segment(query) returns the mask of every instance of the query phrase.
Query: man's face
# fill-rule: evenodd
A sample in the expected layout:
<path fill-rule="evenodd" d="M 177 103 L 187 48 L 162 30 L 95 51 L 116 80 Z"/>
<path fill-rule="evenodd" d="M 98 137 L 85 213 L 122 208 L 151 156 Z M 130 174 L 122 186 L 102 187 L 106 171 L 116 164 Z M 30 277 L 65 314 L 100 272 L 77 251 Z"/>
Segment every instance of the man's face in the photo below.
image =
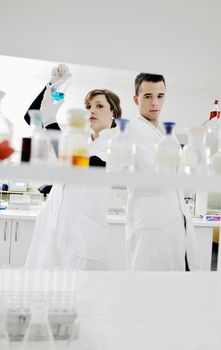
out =
<path fill-rule="evenodd" d="M 140 114 L 149 121 L 155 125 L 157 125 L 158 118 L 162 108 L 164 102 L 165 96 L 165 91 L 166 91 L 164 82 L 163 81 L 157 82 L 153 82 L 143 81 L 139 87 L 138 96 L 134 96 L 134 100 L 135 102 L 138 106 Z"/>

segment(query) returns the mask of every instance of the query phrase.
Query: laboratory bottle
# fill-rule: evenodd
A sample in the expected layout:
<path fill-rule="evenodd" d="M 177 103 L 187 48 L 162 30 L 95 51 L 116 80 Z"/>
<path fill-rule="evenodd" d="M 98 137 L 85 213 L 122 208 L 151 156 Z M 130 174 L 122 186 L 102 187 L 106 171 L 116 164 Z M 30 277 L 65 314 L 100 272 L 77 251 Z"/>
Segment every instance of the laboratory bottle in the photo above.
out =
<path fill-rule="evenodd" d="M 54 341 L 52 331 L 49 323 L 48 316 L 48 302 L 45 300 L 37 300 L 31 304 L 31 311 L 30 320 L 25 333 L 21 346 L 21 350 L 53 350 L 55 349 L 54 345 Z"/>
<path fill-rule="evenodd" d="M 89 114 L 87 110 L 81 109 L 70 109 L 68 112 L 68 126 L 65 132 L 61 136 L 59 143 L 59 162 L 64 163 L 78 167 L 89 167 L 89 151 L 91 140 L 89 129 L 88 118 Z"/>
<path fill-rule="evenodd" d="M 136 147 L 135 143 L 131 142 L 128 132 L 127 127 L 129 120 L 125 118 L 117 118 L 115 120 L 117 124 L 116 134 L 108 142 L 107 154 L 106 171 L 133 171 L 135 167 L 135 163 Z"/>
<path fill-rule="evenodd" d="M 175 123 L 173 122 L 164 122 L 163 124 L 165 129 L 165 133 L 164 135 L 158 144 L 157 143 L 155 147 L 154 160 L 154 165 L 156 173 L 167 174 L 176 174 L 179 170 L 180 161 L 181 155 L 181 147 L 177 139 L 174 135 L 173 130 Z"/>
<path fill-rule="evenodd" d="M 3 91 L 0 91 L 0 161 L 4 161 L 4 163 L 8 161 L 8 159 L 14 151 L 15 150 L 11 147 L 13 132 L 13 127 L 11 121 L 2 113 L 1 106 L 1 102 L 5 94 Z"/>
<path fill-rule="evenodd" d="M 219 131 L 221 127 L 220 110 L 219 104 L 219 100 L 217 99 L 215 99 L 213 103 L 213 106 L 210 112 L 209 120 L 206 121 L 205 124 L 207 127 L 206 145 L 210 148 L 211 154 L 214 154 L 218 149 L 218 137 Z"/>
<path fill-rule="evenodd" d="M 188 143 L 183 147 L 181 161 L 181 171 L 189 175 L 194 175 L 207 174 L 208 170 L 210 153 L 210 149 L 209 149 L 206 144 L 207 126 L 201 126 L 199 127 L 194 127 L 189 129 L 188 136 Z"/>
<path fill-rule="evenodd" d="M 2 105 L 2 100 L 4 97 L 6 92 L 0 91 L 0 142 L 7 141 L 8 141 L 9 145 L 10 145 L 12 141 L 13 131 L 13 127 L 11 122 L 2 112 L 1 107 L 2 109 L 1 103 Z"/>
<path fill-rule="evenodd" d="M 209 120 L 213 120 L 214 118 L 218 119 L 220 118 L 220 114 L 219 101 L 218 99 L 215 99 L 213 105 L 213 106 L 210 112 L 210 116 Z"/>
<path fill-rule="evenodd" d="M 47 133 L 47 131 L 43 129 L 42 118 L 39 110 L 29 110 L 29 114 L 31 118 L 31 163 L 34 164 L 46 164 L 48 160 L 49 144 L 49 139 Z"/>
<path fill-rule="evenodd" d="M 7 329 L 7 310 L 5 306 L 1 303 L 0 308 L 0 349 L 3 350 L 10 350 L 10 341 Z"/>

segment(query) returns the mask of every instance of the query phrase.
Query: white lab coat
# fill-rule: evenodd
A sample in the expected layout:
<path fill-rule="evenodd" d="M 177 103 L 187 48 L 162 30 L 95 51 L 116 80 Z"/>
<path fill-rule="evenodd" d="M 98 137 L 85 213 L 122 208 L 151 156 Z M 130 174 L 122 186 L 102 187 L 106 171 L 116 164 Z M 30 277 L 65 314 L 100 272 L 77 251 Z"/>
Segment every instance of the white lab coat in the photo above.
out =
<path fill-rule="evenodd" d="M 185 203 L 183 193 L 174 190 L 149 189 L 145 188 L 129 189 L 128 198 L 126 226 L 126 252 L 128 269 L 135 270 L 146 270 L 155 271 L 172 270 L 185 271 L 185 254 L 186 254 L 190 270 L 200 270 L 200 261 L 198 247 L 192 220 Z M 131 140 L 137 144 L 136 168 L 150 171 L 153 165 L 154 145 L 159 142 L 163 135 L 160 129 L 155 127 L 143 117 L 140 116 L 130 123 L 128 130 Z M 186 229 L 184 225 L 184 219 L 186 222 Z"/>
<path fill-rule="evenodd" d="M 62 268 L 80 270 L 103 270 L 107 269 L 108 233 L 107 217 L 108 194 L 109 188 L 98 186 L 95 188 L 86 185 L 84 187 L 73 184 L 65 184 L 55 183 L 52 188 L 44 208 L 39 215 L 36 222 L 33 239 L 31 245 L 26 262 L 26 268 L 45 268 L 49 269 L 58 268 Z M 106 162 L 106 156 L 107 142 L 115 133 L 115 129 L 104 129 L 99 136 L 92 144 L 90 151 L 90 156 L 95 155 Z"/>

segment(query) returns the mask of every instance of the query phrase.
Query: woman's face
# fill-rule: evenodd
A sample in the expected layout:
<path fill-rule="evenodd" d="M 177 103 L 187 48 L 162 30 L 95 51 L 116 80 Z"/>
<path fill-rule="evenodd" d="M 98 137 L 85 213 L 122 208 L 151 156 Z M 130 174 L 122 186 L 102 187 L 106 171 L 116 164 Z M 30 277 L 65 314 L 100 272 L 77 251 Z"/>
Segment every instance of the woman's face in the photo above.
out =
<path fill-rule="evenodd" d="M 89 120 L 91 129 L 97 133 L 99 133 L 101 130 L 111 128 L 111 125 L 113 121 L 113 111 L 111 111 L 110 106 L 110 105 L 107 100 L 105 95 L 103 95 L 99 94 L 99 95 L 94 96 L 89 102 L 86 107 L 90 112 L 90 115 Z"/>

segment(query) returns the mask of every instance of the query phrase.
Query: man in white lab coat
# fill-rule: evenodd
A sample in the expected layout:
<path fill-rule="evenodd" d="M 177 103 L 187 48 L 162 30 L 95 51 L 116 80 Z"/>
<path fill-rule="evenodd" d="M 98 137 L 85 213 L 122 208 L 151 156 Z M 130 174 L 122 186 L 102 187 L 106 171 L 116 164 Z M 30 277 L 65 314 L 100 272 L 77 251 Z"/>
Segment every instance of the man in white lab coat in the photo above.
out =
<path fill-rule="evenodd" d="M 182 193 L 175 190 L 147 189 L 146 188 L 129 189 L 126 226 L 126 247 L 127 263 L 128 269 L 135 270 L 163 271 L 173 270 L 182 271 L 186 271 L 186 262 L 190 271 L 200 270 L 200 261 L 197 242 L 191 217 L 184 201 L 184 197 Z M 131 122 L 128 130 L 132 141 L 136 143 L 137 147 L 137 151 L 136 168 L 148 171 L 152 165 L 155 144 L 159 142 L 163 135 L 159 125 L 159 116 L 165 99 L 166 87 L 165 81 L 163 76 L 154 74 L 140 73 L 135 80 L 135 93 L 134 100 L 139 110 L 139 115 L 135 120 Z"/>

